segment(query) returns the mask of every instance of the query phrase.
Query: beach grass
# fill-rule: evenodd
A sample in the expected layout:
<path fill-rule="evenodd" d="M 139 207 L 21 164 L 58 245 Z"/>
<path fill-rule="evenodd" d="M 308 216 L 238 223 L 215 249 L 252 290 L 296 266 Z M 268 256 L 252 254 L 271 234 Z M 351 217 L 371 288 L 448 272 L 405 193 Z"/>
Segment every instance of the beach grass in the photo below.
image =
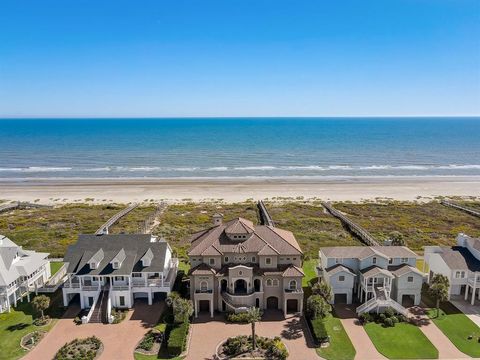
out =
<path fill-rule="evenodd" d="M 138 233 L 142 231 L 144 222 L 150 215 L 154 213 L 156 206 L 152 205 L 142 205 L 144 206 L 139 206 L 134 209 L 125 216 L 120 219 L 119 221 L 109 228 L 109 233 L 111 234 L 134 233 Z"/>
<path fill-rule="evenodd" d="M 65 263 L 57 261 L 55 262 L 51 261 L 50 264 L 51 276 L 55 275 L 58 271 L 63 265 Z"/>
<path fill-rule="evenodd" d="M 78 204 L 69 204 L 50 208 L 24 209 L 18 209 L 0 214 L 0 234 L 7 236 L 18 245 L 22 246 L 26 249 L 51 253 L 50 257 L 63 257 L 65 253 L 67 246 L 75 242 L 79 234 L 85 233 L 90 234 L 94 233 L 100 226 L 116 213 L 121 210 L 125 206 L 116 204 L 100 205 Z"/>
<path fill-rule="evenodd" d="M 416 202 L 386 201 L 385 202 L 343 203 L 338 202 L 333 205 L 367 230 L 380 241 L 387 239 L 391 231 L 398 231 L 403 234 L 408 247 L 415 251 L 422 252 L 425 245 L 441 245 L 450 246 L 456 243 L 456 236 L 462 232 L 472 236 L 480 236 L 480 223 L 479 219 L 461 211 L 441 205 L 438 201 L 424 202 Z"/>
<path fill-rule="evenodd" d="M 399 323 L 392 327 L 385 327 L 381 324 L 371 322 L 363 326 L 376 348 L 381 354 L 390 359 L 438 359 L 438 351 L 434 346 L 418 327 L 409 323 Z"/>

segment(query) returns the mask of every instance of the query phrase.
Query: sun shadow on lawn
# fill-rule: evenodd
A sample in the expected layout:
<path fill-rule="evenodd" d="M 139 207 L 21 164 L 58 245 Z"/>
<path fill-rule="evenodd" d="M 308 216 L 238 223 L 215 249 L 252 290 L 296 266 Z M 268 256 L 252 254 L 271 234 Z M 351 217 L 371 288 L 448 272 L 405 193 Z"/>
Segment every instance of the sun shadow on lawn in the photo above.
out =
<path fill-rule="evenodd" d="M 8 327 L 7 326 L 7 330 L 12 332 L 15 331 L 22 330 L 26 328 L 31 325 L 24 323 L 19 323 L 17 324 L 12 325 Z"/>

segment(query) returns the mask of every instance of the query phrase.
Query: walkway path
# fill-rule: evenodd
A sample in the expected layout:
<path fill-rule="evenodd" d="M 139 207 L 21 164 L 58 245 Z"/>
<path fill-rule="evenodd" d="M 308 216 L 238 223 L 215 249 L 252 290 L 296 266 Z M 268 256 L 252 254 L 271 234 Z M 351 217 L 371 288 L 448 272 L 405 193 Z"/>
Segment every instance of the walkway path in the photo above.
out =
<path fill-rule="evenodd" d="M 439 359 L 452 359 L 470 358 L 468 356 L 457 349 L 452 343 L 435 324 L 434 322 L 430 320 L 426 314 L 424 309 L 420 307 L 414 307 L 409 309 L 408 309 L 410 317 L 414 318 L 416 323 L 424 334 L 439 351 Z"/>
<path fill-rule="evenodd" d="M 320 359 L 316 353 L 315 349 L 306 329 L 306 325 L 304 319 L 297 316 L 290 316 L 284 319 L 282 313 L 269 313 L 265 314 L 261 322 L 257 323 L 256 330 L 258 335 L 269 337 L 280 336 L 286 345 L 290 355 L 288 360 L 311 360 Z M 203 317 L 203 313 L 192 325 L 191 330 L 192 331 L 188 354 L 185 360 L 208 360 L 213 359 L 216 347 L 224 340 L 229 337 L 239 335 L 247 335 L 251 334 L 251 326 L 248 324 L 230 324 L 225 322 L 223 315 L 217 315 L 213 320 L 209 317 Z"/>
<path fill-rule="evenodd" d="M 386 359 L 383 355 L 378 352 L 362 325 L 359 324 L 355 311 L 354 312 L 355 306 L 351 305 L 335 305 L 335 310 L 341 321 L 356 351 L 355 359 L 366 360 Z"/>
<path fill-rule="evenodd" d="M 76 338 L 83 338 L 95 335 L 103 342 L 104 350 L 99 359 L 102 360 L 132 360 L 134 350 L 136 345 L 150 328 L 158 322 L 164 303 L 157 302 L 150 306 L 142 302 L 137 302 L 133 310 L 129 311 L 126 319 L 119 324 L 113 324 L 109 325 L 101 324 L 95 324 L 75 325 L 73 320 L 80 310 L 77 306 L 70 306 L 64 316 L 35 348 L 22 359 L 27 360 L 52 359 L 59 348 L 68 342 Z"/>

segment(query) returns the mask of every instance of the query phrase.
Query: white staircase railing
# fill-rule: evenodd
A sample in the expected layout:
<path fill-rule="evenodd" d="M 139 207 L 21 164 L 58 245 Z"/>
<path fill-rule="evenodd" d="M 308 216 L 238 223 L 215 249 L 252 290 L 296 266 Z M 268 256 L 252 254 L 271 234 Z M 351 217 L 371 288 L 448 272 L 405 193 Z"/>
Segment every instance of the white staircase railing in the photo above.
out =
<path fill-rule="evenodd" d="M 377 302 L 376 298 L 372 298 L 358 307 L 357 308 L 356 310 L 357 314 L 368 312 L 374 308 L 375 307 L 376 307 Z"/>

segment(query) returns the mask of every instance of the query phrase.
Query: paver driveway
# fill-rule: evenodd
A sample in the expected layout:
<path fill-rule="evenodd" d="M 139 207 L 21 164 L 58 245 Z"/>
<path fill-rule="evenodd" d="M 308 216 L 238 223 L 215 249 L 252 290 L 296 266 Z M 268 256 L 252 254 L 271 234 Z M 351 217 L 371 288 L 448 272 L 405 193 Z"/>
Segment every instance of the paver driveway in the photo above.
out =
<path fill-rule="evenodd" d="M 268 337 L 281 336 L 290 353 L 289 360 L 311 360 L 320 359 L 317 355 L 311 339 L 306 329 L 306 325 L 304 319 L 297 316 L 289 316 L 285 319 L 281 312 L 268 311 L 263 317 L 261 322 L 257 323 L 256 327 L 256 331 L 259 336 L 264 336 Z M 251 326 L 248 324 L 233 324 L 225 323 L 223 315 L 217 315 L 214 320 L 202 314 L 192 325 L 189 352 L 185 360 L 208 360 L 213 359 L 217 345 L 227 338 L 232 336 L 241 335 L 247 335 L 251 334 Z"/>
<path fill-rule="evenodd" d="M 355 310 L 355 305 L 349 305 L 337 304 L 335 308 L 336 313 L 341 320 L 342 324 L 350 339 L 356 351 L 355 359 L 366 360 L 386 359 L 383 355 L 379 353 L 370 339 L 363 326 L 359 324 Z"/>
<path fill-rule="evenodd" d="M 136 345 L 147 331 L 158 322 L 159 318 L 164 306 L 164 302 L 156 302 L 150 306 L 143 302 L 138 301 L 135 305 L 134 309 L 129 312 L 126 319 L 119 324 L 93 324 L 75 325 L 73 319 L 79 311 L 78 306 L 71 305 L 64 316 L 35 348 L 22 359 L 28 360 L 45 360 L 52 359 L 59 348 L 68 342 L 76 338 L 84 338 L 94 335 L 101 339 L 105 348 L 99 359 L 104 360 L 132 360 L 134 350 Z"/>
<path fill-rule="evenodd" d="M 439 359 L 453 359 L 451 360 L 466 358 L 470 358 L 468 356 L 458 350 L 436 325 L 433 321 L 430 320 L 426 314 L 424 309 L 418 306 L 416 306 L 408 309 L 409 315 L 424 334 L 439 351 Z"/>

